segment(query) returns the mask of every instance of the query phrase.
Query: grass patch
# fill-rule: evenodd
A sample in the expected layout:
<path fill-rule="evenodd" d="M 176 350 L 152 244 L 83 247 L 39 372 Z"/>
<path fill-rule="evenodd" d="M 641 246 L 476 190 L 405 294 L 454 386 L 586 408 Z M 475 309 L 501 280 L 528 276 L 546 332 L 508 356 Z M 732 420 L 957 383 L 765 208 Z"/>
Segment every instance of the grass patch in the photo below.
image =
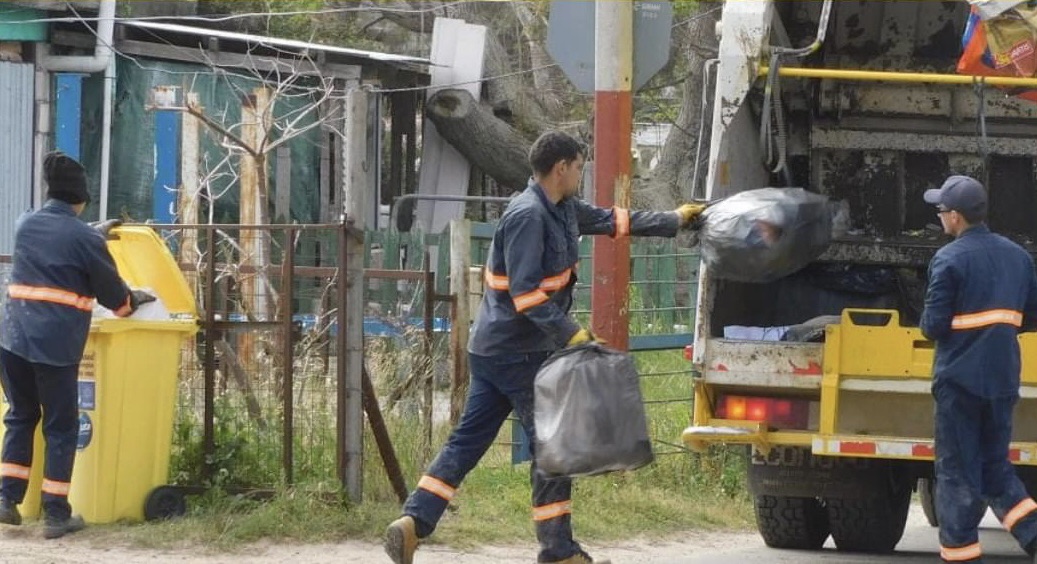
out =
<path fill-rule="evenodd" d="M 348 539 L 376 541 L 399 510 L 371 436 L 365 440 L 364 503 L 355 507 L 344 503 L 335 488 L 333 390 L 320 378 L 303 381 L 309 395 L 296 393 L 300 401 L 318 401 L 313 410 L 296 414 L 296 487 L 279 487 L 280 431 L 275 401 L 269 401 L 267 427 L 260 433 L 232 393 L 218 399 L 216 473 L 212 493 L 191 500 L 188 517 L 173 522 L 104 528 L 97 533 L 104 538 L 150 548 L 203 547 L 213 551 L 233 551 L 259 541 L 336 542 Z M 650 466 L 635 472 L 576 480 L 574 491 L 574 528 L 579 539 L 616 541 L 626 538 L 658 538 L 693 529 L 745 529 L 751 525 L 751 506 L 744 482 L 746 457 L 740 449 L 717 449 L 705 455 L 685 453 L 675 446 L 690 417 L 691 379 L 680 351 L 637 354 L 652 436 L 664 442 L 656 444 L 657 460 Z M 461 547 L 536 541 L 530 513 L 529 464 L 511 465 L 511 422 L 502 428 L 498 441 L 465 481 L 454 503 L 441 522 L 432 542 Z M 386 418 L 408 485 L 412 487 L 451 429 L 446 425 L 437 425 L 429 446 L 413 403 L 406 400 Z M 188 411 L 179 415 L 173 466 L 181 483 L 199 483 L 198 462 L 201 458 L 199 423 Z M 408 369 L 397 364 L 407 356 L 382 345 L 368 347 L 369 367 L 376 371 L 381 393 L 386 393 L 392 378 Z M 262 502 L 220 493 L 221 486 L 276 487 L 280 492 L 271 500 Z"/>
<path fill-rule="evenodd" d="M 706 457 L 669 455 L 641 471 L 576 480 L 574 491 L 574 528 L 579 539 L 615 541 L 635 537 L 657 538 L 692 529 L 743 529 L 751 525 L 750 506 L 744 492 L 725 493 L 717 485 L 726 479 L 723 473 L 740 473 L 741 459 L 717 453 Z M 336 542 L 346 540 L 378 541 L 386 525 L 399 514 L 399 506 L 391 500 L 375 499 L 356 506 L 327 501 L 325 495 L 285 490 L 269 501 L 253 501 L 215 491 L 193 501 L 188 517 L 174 521 L 104 529 L 104 537 L 146 548 L 206 547 L 210 551 L 236 551 L 251 543 L 267 540 L 294 542 Z M 498 467 L 480 465 L 466 480 L 454 504 L 442 521 L 431 542 L 464 548 L 487 544 L 511 544 L 535 540 L 532 521 L 529 516 L 530 494 L 528 465 Z M 697 473 L 676 479 L 683 471 Z"/>

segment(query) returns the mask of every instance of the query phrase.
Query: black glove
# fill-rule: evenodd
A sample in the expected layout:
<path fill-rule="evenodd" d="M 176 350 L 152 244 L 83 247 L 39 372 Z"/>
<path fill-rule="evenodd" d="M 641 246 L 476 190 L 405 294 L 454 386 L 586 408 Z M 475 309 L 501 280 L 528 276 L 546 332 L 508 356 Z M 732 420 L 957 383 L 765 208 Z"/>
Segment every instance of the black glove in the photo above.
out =
<path fill-rule="evenodd" d="M 92 222 L 90 225 L 92 227 L 104 236 L 109 240 L 118 240 L 118 236 L 111 233 L 111 229 L 121 226 L 123 223 L 121 219 L 110 219 L 105 221 Z"/>
<path fill-rule="evenodd" d="M 157 301 L 156 296 L 142 290 L 131 290 L 131 308 L 134 312 L 142 305 L 148 303 Z"/>

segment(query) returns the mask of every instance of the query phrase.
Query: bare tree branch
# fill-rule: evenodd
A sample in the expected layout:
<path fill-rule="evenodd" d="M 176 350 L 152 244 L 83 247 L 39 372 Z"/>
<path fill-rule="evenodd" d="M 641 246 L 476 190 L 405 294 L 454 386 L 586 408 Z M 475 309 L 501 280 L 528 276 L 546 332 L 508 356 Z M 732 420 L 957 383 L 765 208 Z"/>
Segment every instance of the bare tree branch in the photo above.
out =
<path fill-rule="evenodd" d="M 261 154 L 243 140 L 221 124 L 212 119 L 199 109 L 189 105 L 179 109 L 198 119 L 227 139 L 231 140 L 234 144 L 257 159 Z"/>

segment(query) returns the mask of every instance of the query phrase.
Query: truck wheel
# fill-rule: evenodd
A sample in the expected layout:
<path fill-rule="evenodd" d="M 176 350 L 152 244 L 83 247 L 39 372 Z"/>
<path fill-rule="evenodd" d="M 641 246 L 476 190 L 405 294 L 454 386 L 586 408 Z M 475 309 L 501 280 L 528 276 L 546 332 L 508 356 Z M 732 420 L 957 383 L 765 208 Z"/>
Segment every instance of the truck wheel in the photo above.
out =
<path fill-rule="evenodd" d="M 804 498 L 769 496 L 755 496 L 754 503 L 758 529 L 766 545 L 771 548 L 786 549 L 816 550 L 821 548 L 829 535 L 828 515 L 820 502 L 813 498 Z"/>
<path fill-rule="evenodd" d="M 938 527 L 939 523 L 936 512 L 935 501 L 935 479 L 922 478 L 918 480 L 917 489 L 919 494 L 921 507 L 928 522 L 933 527 Z"/>
<path fill-rule="evenodd" d="M 912 491 L 910 487 L 902 487 L 884 494 L 862 499 L 826 499 L 832 538 L 840 551 L 855 552 L 884 553 L 893 551 L 903 535 L 908 515 Z"/>

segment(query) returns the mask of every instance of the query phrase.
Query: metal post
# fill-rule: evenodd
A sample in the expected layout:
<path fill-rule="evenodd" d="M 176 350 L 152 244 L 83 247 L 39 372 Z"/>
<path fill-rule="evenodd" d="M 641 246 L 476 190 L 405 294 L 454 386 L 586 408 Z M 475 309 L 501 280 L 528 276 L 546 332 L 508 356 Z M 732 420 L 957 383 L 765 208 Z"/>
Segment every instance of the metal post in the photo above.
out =
<path fill-rule="evenodd" d="M 345 484 L 347 493 L 352 501 L 361 502 L 362 495 L 363 417 L 362 386 L 363 362 L 364 268 L 364 251 L 362 239 L 354 234 L 363 234 L 367 209 L 365 203 L 368 190 L 367 157 L 368 119 L 368 91 L 358 88 L 348 91 L 346 102 L 343 203 L 349 231 L 345 240 L 347 256 L 344 281 L 340 275 L 340 283 L 345 282 L 348 296 L 344 304 L 339 305 L 346 310 L 345 324 L 339 326 L 339 332 L 345 332 L 345 348 L 339 351 L 339 361 L 346 365 L 346 404 L 345 443 L 346 451 Z"/>
<path fill-rule="evenodd" d="M 422 270 L 424 274 L 424 289 L 423 342 L 422 347 L 424 361 L 422 379 L 424 383 L 423 392 L 423 409 L 424 455 L 423 464 L 430 462 L 432 454 L 434 395 L 434 383 L 433 356 L 435 280 L 435 276 L 430 267 L 430 253 L 426 250 L 423 257 Z"/>
<path fill-rule="evenodd" d="M 364 405 L 373 436 L 382 458 L 387 477 L 400 504 L 405 502 L 409 492 L 385 422 L 382 415 L 374 385 L 365 367 L 363 374 Z"/>
<path fill-rule="evenodd" d="M 471 264 L 471 222 L 465 219 L 450 221 L 450 292 L 454 298 L 454 303 L 450 334 L 452 375 L 450 411 L 450 421 L 453 426 L 459 422 L 468 386 L 468 364 L 467 347 L 471 314 L 470 307 L 470 298 L 469 275 Z"/>
<path fill-rule="evenodd" d="M 283 358 L 283 439 L 283 464 L 285 483 L 293 484 L 294 412 L 294 348 L 293 299 L 294 291 L 295 229 L 287 228 L 282 260 L 282 292 L 281 299 Z"/>
<path fill-rule="evenodd" d="M 215 240 L 216 234 L 215 229 L 208 229 L 206 245 L 206 275 L 205 318 L 206 322 L 204 338 L 205 342 L 203 446 L 204 455 L 203 474 L 208 479 L 212 478 L 213 467 L 212 463 L 215 453 L 214 414 L 215 390 L 215 345 L 214 341 L 216 334 L 214 327 L 216 319 L 216 250 Z"/>
<path fill-rule="evenodd" d="M 595 202 L 597 206 L 629 208 L 631 164 L 633 43 L 633 0 L 597 0 L 595 27 L 595 93 L 594 170 Z M 594 241 L 592 289 L 592 326 L 594 331 L 617 349 L 624 350 L 628 347 L 629 314 L 627 310 L 630 269 L 629 239 L 625 237 L 608 238 L 600 237 Z"/>
<path fill-rule="evenodd" d="M 336 423 L 338 476 L 344 491 L 348 491 L 347 469 L 350 460 L 347 435 L 348 404 L 348 374 L 345 358 L 345 352 L 347 348 L 346 335 L 346 304 L 348 297 L 346 274 L 349 264 L 349 258 L 347 250 L 348 228 L 343 217 L 342 225 L 338 228 L 338 247 L 337 260 L 338 270 L 336 284 L 336 360 L 337 406 Z"/>

